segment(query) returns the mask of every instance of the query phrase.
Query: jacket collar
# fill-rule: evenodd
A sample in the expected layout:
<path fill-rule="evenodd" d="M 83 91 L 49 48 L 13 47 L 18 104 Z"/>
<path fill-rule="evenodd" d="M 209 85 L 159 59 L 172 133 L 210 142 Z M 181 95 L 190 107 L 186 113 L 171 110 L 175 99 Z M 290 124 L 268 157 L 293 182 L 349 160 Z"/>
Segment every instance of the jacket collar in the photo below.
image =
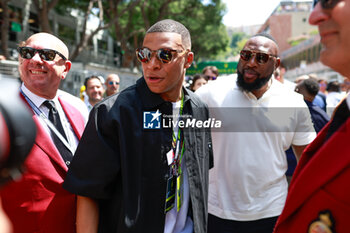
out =
<path fill-rule="evenodd" d="M 32 111 L 33 115 L 32 117 L 36 124 L 37 128 L 37 135 L 35 140 L 35 144 L 63 169 L 65 171 L 69 170 L 68 169 L 52 140 L 45 131 L 41 124 L 37 115 Z M 70 105 L 63 101 L 58 97 L 59 102 L 60 102 L 65 113 L 78 139 L 80 138 L 84 129 L 84 120 L 80 113 Z M 30 105 L 27 102 L 21 92 L 20 96 L 22 99 L 28 106 L 31 109 Z"/>

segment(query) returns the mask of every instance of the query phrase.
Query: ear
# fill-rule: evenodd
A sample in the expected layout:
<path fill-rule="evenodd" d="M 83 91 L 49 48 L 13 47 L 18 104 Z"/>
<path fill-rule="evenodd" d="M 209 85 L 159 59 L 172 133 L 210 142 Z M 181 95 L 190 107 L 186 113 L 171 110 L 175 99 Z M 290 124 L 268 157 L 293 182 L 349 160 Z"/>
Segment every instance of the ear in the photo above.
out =
<path fill-rule="evenodd" d="M 70 60 L 66 60 L 65 63 L 65 67 L 63 72 L 62 73 L 62 80 L 65 79 L 68 73 L 71 68 L 72 63 L 71 62 Z"/>
<path fill-rule="evenodd" d="M 188 52 L 188 53 L 186 57 L 185 68 L 188 69 L 191 65 L 194 59 L 194 53 L 192 52 Z"/>
<path fill-rule="evenodd" d="M 277 57 L 276 60 L 275 65 L 275 69 L 277 69 L 280 65 L 281 62 L 279 57 Z"/>

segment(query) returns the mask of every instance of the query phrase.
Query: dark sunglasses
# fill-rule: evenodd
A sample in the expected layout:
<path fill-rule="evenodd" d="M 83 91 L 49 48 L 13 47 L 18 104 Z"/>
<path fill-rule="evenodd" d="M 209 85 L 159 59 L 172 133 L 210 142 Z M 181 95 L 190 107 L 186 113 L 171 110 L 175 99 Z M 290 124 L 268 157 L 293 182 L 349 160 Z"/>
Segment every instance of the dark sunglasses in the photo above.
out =
<path fill-rule="evenodd" d="M 253 56 L 255 53 L 256 59 L 256 60 L 259 64 L 263 64 L 267 63 L 270 57 L 277 57 L 277 56 L 265 53 L 259 52 L 255 52 L 248 50 L 242 50 L 240 53 L 240 58 L 245 61 L 249 61 Z"/>
<path fill-rule="evenodd" d="M 119 85 L 119 82 L 117 82 L 109 81 L 108 84 L 111 85 L 116 84 L 114 85 Z"/>
<path fill-rule="evenodd" d="M 150 61 L 153 54 L 154 53 L 156 53 L 157 58 L 163 63 L 168 63 L 172 61 L 173 55 L 175 53 L 181 53 L 184 51 L 180 50 L 175 50 L 171 49 L 163 48 L 156 50 L 151 50 L 145 47 L 143 48 L 138 48 L 136 51 L 136 55 L 139 61 L 144 63 L 148 63 Z"/>
<path fill-rule="evenodd" d="M 341 0 L 314 0 L 313 3 L 313 7 L 315 7 L 318 2 L 320 2 L 323 9 L 331 9 Z"/>
<path fill-rule="evenodd" d="M 18 47 L 18 51 L 21 57 L 25 59 L 31 59 L 34 57 L 36 53 L 38 53 L 41 59 L 47 61 L 53 61 L 55 58 L 57 53 L 63 60 L 67 60 L 67 59 L 64 55 L 59 52 L 55 50 L 49 49 L 37 49 L 29 47 Z"/>

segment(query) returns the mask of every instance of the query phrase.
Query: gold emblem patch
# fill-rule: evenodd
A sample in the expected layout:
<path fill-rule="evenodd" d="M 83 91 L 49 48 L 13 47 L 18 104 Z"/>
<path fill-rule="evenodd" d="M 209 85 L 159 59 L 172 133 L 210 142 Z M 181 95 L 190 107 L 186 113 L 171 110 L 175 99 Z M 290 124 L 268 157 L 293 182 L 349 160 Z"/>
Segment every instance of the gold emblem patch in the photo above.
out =
<path fill-rule="evenodd" d="M 335 225 L 334 219 L 330 211 L 329 210 L 326 210 L 319 212 L 319 215 L 317 219 L 311 222 L 311 223 L 309 226 L 309 228 L 308 233 L 335 233 L 334 228 L 334 223 Z"/>

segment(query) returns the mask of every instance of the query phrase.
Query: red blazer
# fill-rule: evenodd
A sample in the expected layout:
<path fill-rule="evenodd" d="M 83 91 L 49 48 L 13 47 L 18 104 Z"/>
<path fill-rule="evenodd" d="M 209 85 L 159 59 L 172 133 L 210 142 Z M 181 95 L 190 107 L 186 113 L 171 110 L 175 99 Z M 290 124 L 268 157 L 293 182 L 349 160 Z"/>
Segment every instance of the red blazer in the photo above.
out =
<path fill-rule="evenodd" d="M 284 210 L 280 216 L 275 227 L 275 233 L 318 232 L 334 232 L 341 233 L 350 232 L 349 228 L 350 218 L 350 117 L 341 127 L 337 132 L 335 132 L 324 144 L 324 140 L 329 127 L 329 124 L 321 131 L 316 139 L 306 148 L 296 169 L 292 179 Z M 322 228 L 330 230 L 328 231 L 321 231 Z"/>
<path fill-rule="evenodd" d="M 1 196 L 3 207 L 13 224 L 14 233 L 75 233 L 76 196 L 63 189 L 62 185 L 68 169 L 50 137 L 40 123 L 37 115 L 33 114 L 33 118 L 37 126 L 37 136 L 33 147 L 24 164 L 25 172 L 19 181 L 13 182 L 3 188 L 0 194 Z M 80 139 L 84 128 L 84 119 L 78 110 L 66 102 L 63 101 L 59 98 L 62 107 L 78 139 Z"/>

